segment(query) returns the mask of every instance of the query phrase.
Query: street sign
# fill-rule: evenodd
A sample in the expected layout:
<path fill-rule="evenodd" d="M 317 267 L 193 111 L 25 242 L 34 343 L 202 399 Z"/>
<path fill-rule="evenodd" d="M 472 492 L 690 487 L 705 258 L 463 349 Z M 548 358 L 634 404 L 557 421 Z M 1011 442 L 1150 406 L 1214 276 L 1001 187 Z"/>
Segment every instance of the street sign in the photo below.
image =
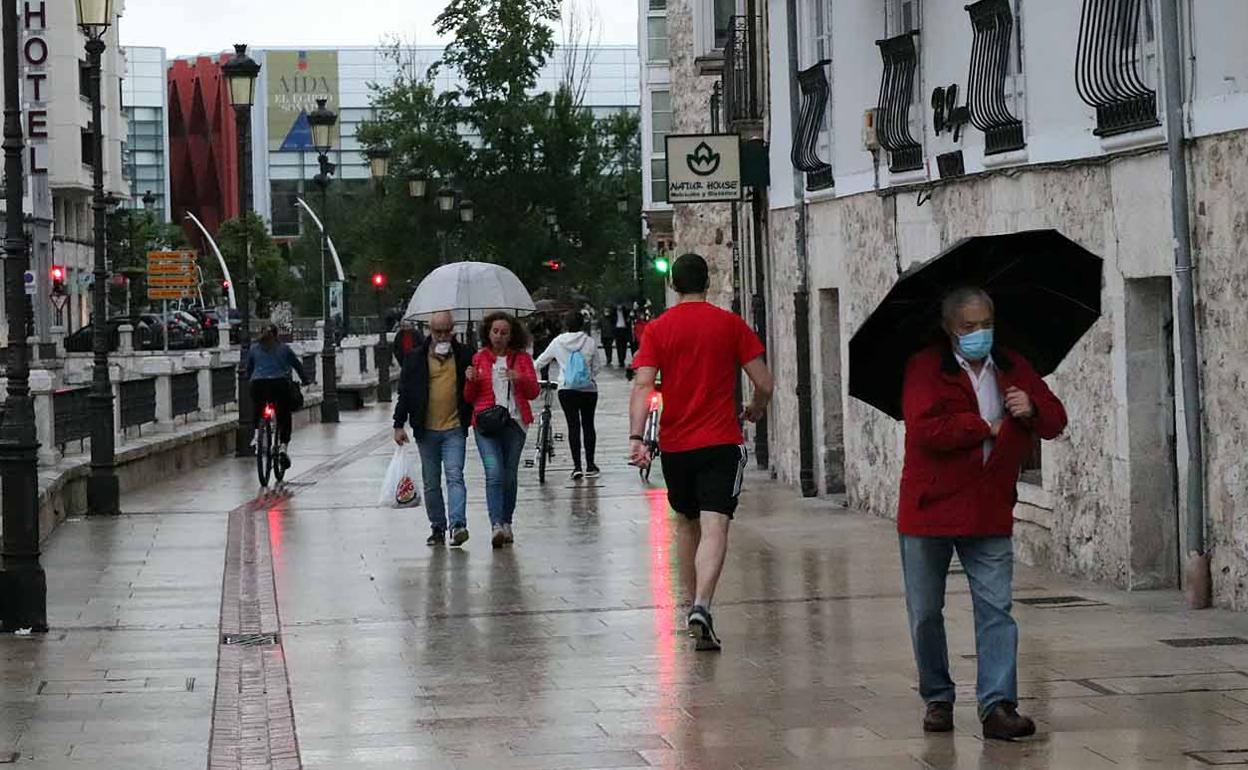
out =
<path fill-rule="evenodd" d="M 196 252 L 189 250 L 177 251 L 152 251 L 147 253 L 147 296 L 150 301 L 167 300 L 177 300 L 195 296 L 198 285 L 198 277 L 196 267 Z"/>
<path fill-rule="evenodd" d="M 743 201 L 743 188 L 741 180 L 740 137 L 736 134 L 709 134 L 677 135 L 669 134 L 666 138 L 666 157 L 669 204 Z"/>
<path fill-rule="evenodd" d="M 149 300 L 179 300 L 195 296 L 191 289 L 175 288 L 159 288 L 149 287 L 147 293 Z"/>
<path fill-rule="evenodd" d="M 34 271 L 26 270 L 23 275 L 25 294 L 28 296 L 34 296 L 37 291 L 37 283 Z"/>

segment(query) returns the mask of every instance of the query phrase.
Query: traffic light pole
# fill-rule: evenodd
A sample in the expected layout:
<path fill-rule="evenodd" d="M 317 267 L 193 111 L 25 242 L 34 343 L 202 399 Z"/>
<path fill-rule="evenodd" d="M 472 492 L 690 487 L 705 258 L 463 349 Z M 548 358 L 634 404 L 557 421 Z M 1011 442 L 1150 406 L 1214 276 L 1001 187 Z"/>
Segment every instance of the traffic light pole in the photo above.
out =
<path fill-rule="evenodd" d="M 375 350 L 376 366 L 378 374 L 378 383 L 377 396 L 379 401 L 389 403 L 392 399 L 391 386 L 389 373 L 390 367 L 388 344 L 385 319 L 383 314 L 384 308 L 384 277 L 379 272 L 374 278 L 379 327 L 379 339 Z"/>

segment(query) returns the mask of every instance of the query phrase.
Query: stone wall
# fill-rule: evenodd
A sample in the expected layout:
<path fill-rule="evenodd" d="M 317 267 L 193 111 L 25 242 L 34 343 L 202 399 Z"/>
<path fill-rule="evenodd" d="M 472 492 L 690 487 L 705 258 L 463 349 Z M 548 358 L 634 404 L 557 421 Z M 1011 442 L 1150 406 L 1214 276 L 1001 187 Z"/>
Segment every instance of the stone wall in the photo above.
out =
<path fill-rule="evenodd" d="M 671 78 L 670 89 L 673 113 L 673 133 L 710 133 L 710 96 L 718 76 L 700 76 L 695 60 L 694 13 L 695 0 L 670 0 L 667 5 L 667 23 Z M 731 204 L 674 205 L 673 226 L 676 256 L 691 250 L 706 257 L 711 269 L 710 301 L 722 307 L 730 307 L 732 299 L 732 251 Z"/>
<path fill-rule="evenodd" d="M 1198 312 L 1201 319 L 1200 344 L 1203 361 L 1203 396 L 1207 474 L 1207 504 L 1215 602 L 1219 605 L 1240 610 L 1248 609 L 1248 210 L 1244 202 L 1248 195 L 1248 133 L 1238 132 L 1195 141 L 1190 157 Z"/>
<path fill-rule="evenodd" d="M 904 433 L 899 424 L 845 394 L 847 377 L 829 391 L 823 380 L 819 290 L 839 291 L 841 371 L 847 371 L 847 342 L 904 269 L 933 256 L 964 237 L 1053 227 L 1105 261 L 1102 317 L 1048 382 L 1071 413 L 1069 431 L 1043 448 L 1042 485 L 1021 484 L 1017 534 L 1020 558 L 1078 576 L 1132 588 L 1173 584 L 1180 485 L 1186 461 L 1182 440 L 1173 448 L 1157 415 L 1182 428 L 1181 383 L 1173 383 L 1174 395 L 1146 421 L 1129 397 L 1129 376 L 1142 363 L 1127 351 L 1155 351 L 1159 346 L 1134 342 L 1143 331 L 1128 326 L 1127 307 L 1161 285 L 1162 306 L 1132 317 L 1161 320 L 1171 310 L 1163 304 L 1173 275 L 1166 156 L 1161 151 L 1062 168 L 1040 168 L 963 180 L 935 188 L 927 201 L 913 194 L 867 194 L 812 202 L 808 207 L 816 448 L 826 442 L 825 409 L 844 409 L 845 483 L 850 504 L 884 517 L 895 515 Z M 1230 607 L 1248 605 L 1248 526 L 1245 522 L 1248 352 L 1248 256 L 1248 213 L 1240 203 L 1248 193 L 1248 133 L 1197 141 L 1192 154 L 1206 416 L 1209 496 L 1217 603 Z M 795 482 L 798 469 L 794 349 L 792 343 L 793 209 L 771 211 L 773 365 L 779 381 L 772 417 L 772 464 L 779 477 Z M 1163 459 L 1180 470 L 1164 501 L 1156 500 L 1157 485 L 1130 471 L 1166 451 L 1178 453 Z M 1159 371 L 1176 361 L 1152 360 Z"/>

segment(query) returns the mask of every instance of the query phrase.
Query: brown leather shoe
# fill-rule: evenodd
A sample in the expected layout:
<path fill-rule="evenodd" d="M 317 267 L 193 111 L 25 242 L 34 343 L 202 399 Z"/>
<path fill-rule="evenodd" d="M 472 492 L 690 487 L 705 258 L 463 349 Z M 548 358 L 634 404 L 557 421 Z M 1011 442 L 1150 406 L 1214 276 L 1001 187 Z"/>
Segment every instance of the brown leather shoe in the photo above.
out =
<path fill-rule="evenodd" d="M 988 739 L 1012 740 L 1033 735 L 1036 729 L 1034 721 L 1017 713 L 1016 705 L 1007 703 L 1001 703 L 995 706 L 983 721 L 983 738 Z"/>
<path fill-rule="evenodd" d="M 946 702 L 928 702 L 923 722 L 923 728 L 925 732 L 949 732 L 954 729 L 953 712 L 953 704 Z"/>

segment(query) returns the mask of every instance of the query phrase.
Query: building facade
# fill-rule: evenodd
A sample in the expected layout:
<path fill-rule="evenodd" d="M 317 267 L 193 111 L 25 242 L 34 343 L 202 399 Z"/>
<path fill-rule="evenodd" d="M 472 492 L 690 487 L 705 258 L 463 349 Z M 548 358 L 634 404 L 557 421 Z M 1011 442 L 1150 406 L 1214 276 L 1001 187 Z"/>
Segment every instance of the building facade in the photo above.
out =
<path fill-rule="evenodd" d="M 770 171 L 761 265 L 768 351 L 780 385 L 770 416 L 769 464 L 774 474 L 813 493 L 846 492 L 850 504 L 881 516 L 894 516 L 902 456 L 903 426 L 847 395 L 849 339 L 903 272 L 968 237 L 1054 228 L 1104 260 L 1102 317 L 1048 381 L 1070 411 L 1070 428 L 1033 458 L 1017 488 L 1016 543 L 1020 559 L 1130 589 L 1176 587 L 1180 583 L 1189 523 L 1204 521 L 1217 605 L 1248 608 L 1248 324 L 1245 196 L 1248 192 L 1248 53 L 1233 32 L 1248 27 L 1248 6 L 1233 0 L 978 0 L 762 0 L 737 6 L 740 14 L 758 13 L 752 85 L 761 94 Z M 1185 401 L 1179 364 L 1175 239 L 1190 239 L 1194 255 L 1200 426 L 1205 458 L 1204 511 L 1189 510 Z M 1190 233 L 1174 232 L 1163 69 L 1168 54 L 1182 63 L 1183 138 L 1188 166 Z M 1179 7 L 1181 51 L 1166 51 L 1162 40 L 1162 2 Z M 682 209 L 715 206 L 676 206 L 676 249 L 699 248 L 715 240 L 703 231 L 687 244 L 681 237 Z M 668 34 L 681 25 L 668 1 Z"/>
<path fill-rule="evenodd" d="M 128 136 L 123 148 L 122 165 L 129 183 L 131 207 L 142 208 L 144 194 L 154 195 L 153 212 L 159 221 L 170 222 L 169 132 L 167 75 L 168 67 L 164 49 L 152 47 L 126 47 L 125 52 L 126 74 L 122 84 L 122 109 L 128 124 Z"/>
<path fill-rule="evenodd" d="M 363 182 L 369 179 L 368 162 L 356 134 L 359 125 L 371 117 L 372 84 L 390 84 L 400 69 L 392 48 L 349 47 L 334 49 L 307 50 L 271 48 L 250 53 L 262 65 L 253 117 L 254 200 L 257 212 L 270 221 L 275 237 L 292 237 L 301 234 L 303 225 L 295 200 L 308 195 L 319 168 L 306 115 L 316 108 L 316 98 L 327 98 L 327 106 L 338 114 L 338 141 L 331 154 L 338 180 Z M 587 57 L 588 74 L 584 95 L 584 104 L 600 117 L 619 110 L 637 111 L 639 86 L 636 46 L 599 45 Z M 562 81 L 567 60 L 558 46 L 538 77 L 537 91 L 554 91 Z M 424 72 L 442 56 L 442 47 L 419 46 L 402 50 L 404 65 Z M 445 91 L 455 86 L 455 74 L 443 71 L 434 83 Z"/>
<path fill-rule="evenodd" d="M 124 198 L 129 194 L 120 155 L 127 128 L 120 101 L 124 58 L 118 43 L 117 23 L 110 26 L 104 39 L 107 47 L 102 59 L 102 127 L 92 125 L 90 72 L 85 51 L 86 40 L 78 27 L 74 4 L 43 0 L 23 0 L 18 5 L 21 59 L 19 66 L 23 92 L 23 128 L 27 149 L 25 211 L 30 218 L 31 270 L 36 278 L 34 293 L 29 300 L 36 334 L 46 342 L 56 328 L 70 333 L 90 320 L 90 287 L 94 263 L 92 191 L 94 163 L 103 163 L 106 192 Z M 50 296 L 52 265 L 64 266 L 69 297 L 63 306 L 54 306 Z M 95 158 L 93 139 L 96 131 L 102 129 L 104 141 L 103 158 Z M 114 6 L 119 17 L 124 11 L 124 2 Z M 7 337 L 7 323 L 0 326 L 0 337 Z"/>

